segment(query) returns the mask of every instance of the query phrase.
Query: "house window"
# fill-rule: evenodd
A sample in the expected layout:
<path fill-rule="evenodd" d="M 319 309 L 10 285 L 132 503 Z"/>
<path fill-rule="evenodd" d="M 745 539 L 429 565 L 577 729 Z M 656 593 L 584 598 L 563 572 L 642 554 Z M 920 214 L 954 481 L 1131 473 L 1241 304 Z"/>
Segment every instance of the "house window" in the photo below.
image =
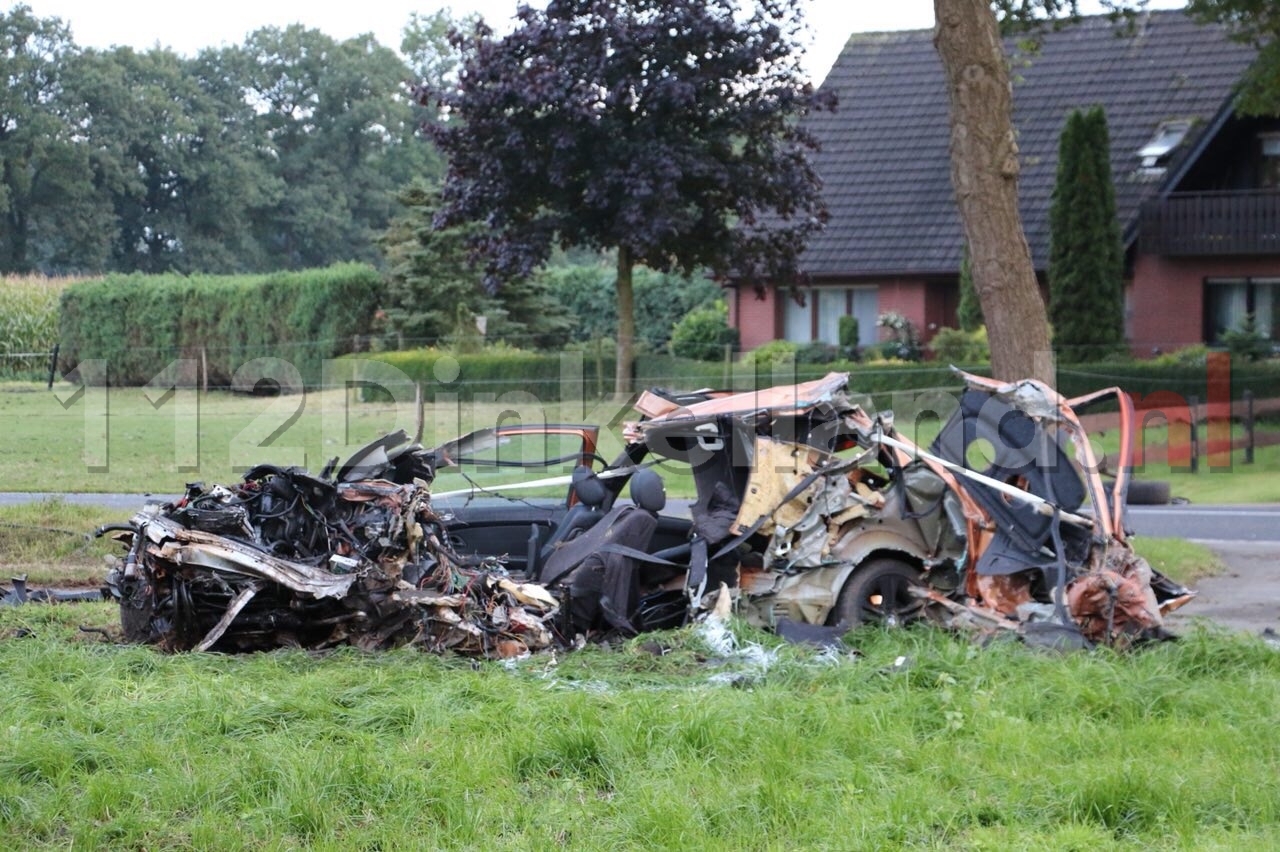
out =
<path fill-rule="evenodd" d="M 784 320 L 784 336 L 786 340 L 794 342 L 804 343 L 812 340 L 812 314 L 814 299 L 813 291 L 805 291 L 800 294 L 803 303 L 797 303 L 796 297 L 788 291 L 785 295 Z"/>
<path fill-rule="evenodd" d="M 814 288 L 803 292 L 803 304 L 788 296 L 784 309 L 783 327 L 786 340 L 801 343 L 817 341 L 838 346 L 840 318 L 850 314 L 858 320 L 859 345 L 868 345 L 877 342 L 878 290 L 874 285 L 850 288 Z"/>
<path fill-rule="evenodd" d="M 1259 186 L 1263 188 L 1275 188 L 1280 187 L 1280 133 L 1269 132 L 1259 134 L 1260 159 Z"/>
<path fill-rule="evenodd" d="M 1255 331 L 1273 340 L 1280 329 L 1280 278 L 1236 278 L 1232 279 L 1207 279 L 1205 286 L 1205 341 L 1211 344 L 1221 344 L 1223 332 L 1242 329 L 1248 317 L 1252 316 Z"/>

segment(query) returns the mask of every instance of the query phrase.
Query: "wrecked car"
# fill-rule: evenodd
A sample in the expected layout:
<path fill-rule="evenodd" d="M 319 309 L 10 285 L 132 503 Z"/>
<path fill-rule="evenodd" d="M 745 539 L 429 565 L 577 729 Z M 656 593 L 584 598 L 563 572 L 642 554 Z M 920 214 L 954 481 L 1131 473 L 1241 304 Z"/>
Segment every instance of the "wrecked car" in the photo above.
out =
<path fill-rule="evenodd" d="M 868 623 L 895 625 L 922 619 L 986 634 L 1006 633 L 1059 645 L 1121 644 L 1164 636 L 1163 617 L 1194 594 L 1154 571 L 1131 549 L 1123 520 L 1132 408 L 1117 388 L 1069 401 L 1036 381 L 1002 383 L 966 374 L 958 405 L 927 450 L 897 432 L 892 414 L 867 411 L 849 395 L 847 374 L 833 374 L 816 381 L 744 393 L 647 391 L 634 404 L 640 419 L 625 426 L 623 453 L 607 464 L 597 453 L 599 431 L 593 426 L 530 424 L 488 428 L 429 450 L 400 431 L 317 474 L 260 465 L 234 487 L 193 485 L 177 502 L 149 508 L 113 530 L 128 552 L 110 578 L 126 637 L 175 649 L 249 650 L 276 646 L 381 648 L 412 643 L 430 649 L 504 658 L 576 641 L 681 625 L 707 609 L 732 606 L 751 623 L 776 629 L 801 624 L 840 630 Z M 1108 402 L 1119 408 L 1122 450 L 1115 482 L 1104 482 L 1077 413 L 1085 407 Z M 667 500 L 664 478 L 691 478 L 696 497 L 684 511 Z M 466 488 L 431 491 L 443 469 L 463 471 Z M 571 475 L 526 479 L 524 473 L 572 466 Z M 517 480 L 488 484 L 467 470 Z"/>
<path fill-rule="evenodd" d="M 642 418 L 627 425 L 625 453 L 602 470 L 576 469 L 567 508 L 551 517 L 529 500 L 457 510 L 450 515 L 449 533 L 461 552 L 481 553 L 498 541 L 524 575 L 558 591 L 573 630 L 635 632 L 683 623 L 722 594 L 731 596 L 738 612 L 755 625 L 774 628 L 790 623 L 851 627 L 867 623 L 894 625 L 920 619 L 985 633 L 1007 632 L 1056 645 L 1113 644 L 1166 636 L 1162 617 L 1190 600 L 1193 593 L 1152 570 L 1132 549 L 1123 521 L 1133 413 L 1128 397 L 1115 388 L 1068 401 L 1037 381 L 1004 383 L 960 372 L 965 387 L 936 438 L 926 450 L 897 432 L 892 413 L 871 413 L 851 400 L 847 374 L 832 374 L 818 381 L 739 394 L 645 392 L 634 405 Z M 1115 481 L 1106 482 L 1077 412 L 1102 403 L 1118 409 L 1121 452 Z M 686 517 L 667 511 L 659 476 L 691 477 L 696 494 Z M 621 499 L 629 481 L 632 500 Z"/>

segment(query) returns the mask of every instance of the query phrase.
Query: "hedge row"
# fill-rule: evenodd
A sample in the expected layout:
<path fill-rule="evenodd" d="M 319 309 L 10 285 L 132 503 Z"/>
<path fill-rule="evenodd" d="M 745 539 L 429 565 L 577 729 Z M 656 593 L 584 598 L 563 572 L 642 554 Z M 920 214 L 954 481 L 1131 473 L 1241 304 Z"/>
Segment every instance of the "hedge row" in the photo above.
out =
<path fill-rule="evenodd" d="M 391 365 L 399 372 L 377 378 L 383 382 L 422 383 L 428 400 L 441 392 L 457 394 L 459 399 L 498 398 L 510 393 L 527 393 L 545 401 L 559 400 L 566 387 L 590 399 L 611 392 L 614 363 L 611 353 L 599 358 L 589 350 L 581 354 L 580 366 L 570 367 L 567 386 L 561 372 L 561 356 L 510 350 L 458 355 L 439 350 L 427 349 L 358 356 Z M 635 386 L 687 390 L 710 387 L 743 390 L 818 378 L 833 371 L 850 373 L 850 390 L 870 396 L 876 409 L 893 407 L 895 393 L 932 389 L 959 390 L 961 384 L 948 366 L 937 364 L 869 364 L 845 362 L 777 368 L 736 363 L 731 365 L 658 355 L 640 355 L 636 361 Z M 1173 366 L 1145 362 L 1061 366 L 1058 377 L 1060 391 L 1069 398 L 1114 385 L 1144 397 L 1162 391 L 1208 400 L 1207 377 L 1204 366 Z M 1239 399 L 1247 388 L 1258 397 L 1280 397 L 1280 363 L 1233 364 L 1232 398 Z M 365 399 L 386 398 L 375 389 L 365 389 Z M 974 373 L 989 374 L 987 366 L 968 367 Z M 580 385 L 571 379 L 581 374 Z"/>
<path fill-rule="evenodd" d="M 473 354 L 457 354 L 435 349 L 417 350 L 358 355 L 362 359 L 390 365 L 396 370 L 383 372 L 354 365 L 350 378 L 366 380 L 361 397 L 367 400 L 384 400 L 389 395 L 375 386 L 382 383 L 399 396 L 402 392 L 390 385 L 421 383 L 428 401 L 443 393 L 456 394 L 460 400 L 497 399 L 506 394 L 528 393 L 544 401 L 557 401 L 566 393 L 580 393 L 588 399 L 606 395 L 612 391 L 614 368 L 613 352 L 598 355 L 589 350 L 565 356 L 512 350 L 496 350 Z M 821 377 L 834 370 L 855 373 L 850 386 L 857 392 L 883 396 L 886 406 L 892 391 L 929 388 L 959 388 L 959 383 L 946 366 L 877 366 L 853 364 L 805 365 L 776 369 L 740 363 L 726 364 L 650 354 L 636 358 L 635 386 L 641 388 L 659 387 L 674 390 L 709 388 L 756 389 L 793 381 L 805 381 Z"/>
<path fill-rule="evenodd" d="M 291 363 L 306 387 L 320 383 L 323 360 L 354 351 L 370 328 L 382 297 L 382 278 L 371 266 L 346 263 L 323 269 L 241 276 L 119 275 L 72 285 L 63 291 L 60 309 L 60 366 L 65 372 L 88 360 L 104 359 L 112 385 L 144 385 L 175 359 L 206 360 L 209 386 L 229 386 L 242 366 L 259 357 L 280 358 Z M 285 373 L 276 380 L 291 384 Z"/>

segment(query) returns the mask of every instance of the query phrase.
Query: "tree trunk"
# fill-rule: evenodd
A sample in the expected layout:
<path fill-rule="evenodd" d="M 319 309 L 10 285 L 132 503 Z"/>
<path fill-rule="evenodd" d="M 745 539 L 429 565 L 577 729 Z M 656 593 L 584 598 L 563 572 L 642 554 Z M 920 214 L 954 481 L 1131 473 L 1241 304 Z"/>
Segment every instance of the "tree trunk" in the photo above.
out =
<path fill-rule="evenodd" d="M 1007 60 L 989 0 L 934 0 L 936 18 L 935 45 L 944 67 L 950 104 L 952 182 L 970 256 L 973 281 L 986 319 L 994 377 L 1006 380 L 1034 377 L 1053 385 L 1055 377 L 1047 317 L 1017 206 L 1018 152 L 1012 124 L 1012 94 Z"/>
<path fill-rule="evenodd" d="M 617 275 L 616 284 L 617 306 L 617 343 L 615 378 L 615 395 L 619 400 L 629 395 L 631 391 L 634 357 L 634 337 L 635 331 L 633 286 L 632 273 L 633 263 L 630 250 L 627 246 L 619 246 L 617 254 Z"/>

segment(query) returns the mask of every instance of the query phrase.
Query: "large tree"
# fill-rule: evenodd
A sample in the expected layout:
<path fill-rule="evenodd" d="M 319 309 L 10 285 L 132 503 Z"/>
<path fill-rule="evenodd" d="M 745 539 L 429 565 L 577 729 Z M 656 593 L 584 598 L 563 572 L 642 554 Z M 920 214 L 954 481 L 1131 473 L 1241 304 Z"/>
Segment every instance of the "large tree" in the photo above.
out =
<path fill-rule="evenodd" d="M 417 180 L 398 195 L 404 210 L 380 240 L 388 263 L 388 301 L 386 313 L 392 332 L 431 346 L 446 340 L 478 336 L 476 318 L 486 317 L 485 336 L 525 348 L 555 347 L 567 341 L 574 322 L 567 307 L 553 297 L 547 282 L 536 277 L 513 281 L 496 294 L 485 290 L 482 269 L 473 262 L 467 247 L 468 238 L 481 226 L 475 223 L 438 230 L 432 225 L 440 203 L 437 189 Z"/>
<path fill-rule="evenodd" d="M 971 261 L 973 281 L 987 322 L 993 374 L 1002 380 L 1031 376 L 1052 384 L 1055 379 L 1047 316 L 1018 209 L 1017 194 L 1020 160 L 1012 118 L 1011 76 L 1001 38 L 1002 31 L 1032 30 L 1057 17 L 1077 18 L 1079 0 L 934 0 L 936 20 L 935 44 L 944 67 L 950 101 L 952 181 Z M 1145 0 L 1100 0 L 1100 5 L 1119 17 L 1145 5 Z"/>
<path fill-rule="evenodd" d="M 418 120 L 407 86 L 413 72 L 397 54 L 366 35 L 339 42 L 320 31 L 294 24 L 285 28 L 266 27 L 253 32 L 237 51 L 238 74 L 249 101 L 256 107 L 254 122 L 272 156 L 272 173 L 284 186 L 278 202 L 255 222 L 260 240 L 269 248 L 278 266 L 299 268 L 352 259 L 375 260 L 375 240 L 396 212 L 395 193 L 414 176 L 433 173 L 430 147 L 413 142 Z"/>
<path fill-rule="evenodd" d="M 1017 190 L 1020 165 L 1012 118 L 1012 93 L 1007 58 L 991 0 L 934 0 L 936 20 L 935 45 L 944 66 L 950 104 L 952 181 L 970 259 L 973 280 L 987 325 L 994 377 L 1012 379 L 1031 376 L 1053 384 L 1054 380 L 1047 316 L 1019 212 Z"/>
<path fill-rule="evenodd" d="M 1058 356 L 1071 362 L 1096 361 L 1123 349 L 1123 250 L 1110 163 L 1109 133 L 1103 108 L 1095 107 L 1086 111 L 1076 110 L 1069 114 L 1060 138 L 1056 180 L 1050 212 L 1049 305 L 1055 346 Z"/>
<path fill-rule="evenodd" d="M 796 278 L 798 254 L 825 214 L 806 151 L 814 142 L 795 120 L 821 104 L 801 71 L 797 46 L 800 0 L 764 0 L 744 11 L 729 0 L 551 0 L 544 11 L 522 5 L 514 33 L 498 39 L 484 24 L 454 37 L 465 58 L 456 89 L 424 95 L 451 117 L 431 130 L 449 161 L 440 225 L 482 221 L 474 246 L 487 260 L 491 284 L 527 275 L 557 247 L 616 248 L 618 321 L 616 391 L 630 390 L 634 332 L 632 270 L 638 263 L 659 270 L 709 268 L 750 283 L 770 280 L 785 285 Z"/>
<path fill-rule="evenodd" d="M 26 272 L 55 262 L 75 269 L 95 268 L 103 262 L 109 237 L 110 211 L 90 180 L 89 149 L 79 141 L 86 114 L 75 98 L 67 97 L 65 75 L 77 52 L 67 27 L 57 18 L 41 19 L 33 15 L 29 7 L 18 5 L 7 13 L 0 12 L 0 76 L 6 84 L 0 91 L 0 272 Z"/>
<path fill-rule="evenodd" d="M 1239 92 L 1239 107 L 1245 114 L 1272 116 L 1280 113 L 1280 5 L 1273 0 L 1188 0 L 1187 11 L 1201 21 L 1225 24 L 1237 41 L 1253 45 L 1259 49 L 1258 58 L 1242 80 Z"/>

